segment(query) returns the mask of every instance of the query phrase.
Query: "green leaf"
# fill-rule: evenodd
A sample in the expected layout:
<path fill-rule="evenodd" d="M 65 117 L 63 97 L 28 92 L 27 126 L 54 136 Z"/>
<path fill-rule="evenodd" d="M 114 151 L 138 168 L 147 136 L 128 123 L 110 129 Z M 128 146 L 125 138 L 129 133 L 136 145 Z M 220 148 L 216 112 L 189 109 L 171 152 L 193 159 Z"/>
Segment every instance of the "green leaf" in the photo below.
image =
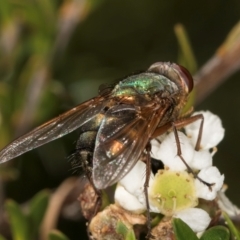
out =
<path fill-rule="evenodd" d="M 54 230 L 50 231 L 50 232 L 48 236 L 48 240 L 69 240 L 69 238 L 61 232 L 57 230 Z"/>
<path fill-rule="evenodd" d="M 186 30 L 182 24 L 176 24 L 174 28 L 175 34 L 177 38 L 180 48 L 180 53 L 179 60 L 178 62 L 182 65 L 186 67 L 192 74 L 196 72 L 197 70 L 197 62 L 192 49 L 191 46 L 191 44 L 188 36 Z"/>
<path fill-rule="evenodd" d="M 130 232 L 129 230 L 125 238 L 125 240 L 136 240 L 134 231 L 133 230 L 132 228 Z"/>
<path fill-rule="evenodd" d="M 230 238 L 229 230 L 226 227 L 222 226 L 215 226 L 217 227 L 213 227 L 208 230 L 204 233 L 200 239 L 203 240 L 229 240 Z"/>
<path fill-rule="evenodd" d="M 133 229 L 126 228 L 128 227 L 120 221 L 118 221 L 116 229 L 116 232 L 120 234 L 124 237 L 124 240 L 136 240 L 135 235 Z"/>
<path fill-rule="evenodd" d="M 8 240 L 6 238 L 1 235 L 0 236 L 0 240 Z"/>
<path fill-rule="evenodd" d="M 158 214 L 153 218 L 152 217 L 151 224 L 151 228 L 152 228 L 158 225 L 161 220 L 162 220 L 163 216 L 164 215 Z"/>
<path fill-rule="evenodd" d="M 35 195 L 32 199 L 30 203 L 30 209 L 28 217 L 32 225 L 31 226 L 31 236 L 34 237 L 36 236 L 38 230 L 44 216 L 46 209 L 48 205 L 49 200 L 50 192 L 46 190 L 43 190 Z"/>
<path fill-rule="evenodd" d="M 102 191 L 102 196 L 101 196 L 102 198 L 101 202 L 102 200 L 101 210 L 102 210 L 107 206 L 111 203 L 110 202 L 108 194 L 107 195 L 106 191 Z"/>
<path fill-rule="evenodd" d="M 180 219 L 174 218 L 173 221 L 173 228 L 175 233 L 176 239 L 177 240 L 184 240 L 189 239 L 194 240 L 198 240 L 197 236 L 196 235 L 188 225 Z"/>
<path fill-rule="evenodd" d="M 196 72 L 198 67 L 197 66 L 197 62 L 192 49 L 190 41 L 185 28 L 182 24 L 176 24 L 174 28 L 175 34 L 177 38 L 180 50 L 178 61 L 179 64 L 182 65 L 187 68 L 190 72 L 192 74 Z M 187 103 L 184 108 L 183 113 L 187 112 L 194 104 L 195 100 L 195 96 L 196 94 L 194 89 L 190 94 Z"/>
<path fill-rule="evenodd" d="M 11 229 L 12 231 L 13 240 L 28 240 L 30 239 L 29 230 L 29 226 L 27 218 L 24 215 L 21 210 L 19 205 L 14 201 L 12 200 L 8 200 L 5 204 L 6 209 L 9 216 Z"/>
<path fill-rule="evenodd" d="M 240 235 L 238 231 L 231 220 L 227 214 L 228 213 L 223 212 L 223 216 L 226 222 L 231 233 L 234 237 L 234 239 L 239 240 L 240 240 Z"/>

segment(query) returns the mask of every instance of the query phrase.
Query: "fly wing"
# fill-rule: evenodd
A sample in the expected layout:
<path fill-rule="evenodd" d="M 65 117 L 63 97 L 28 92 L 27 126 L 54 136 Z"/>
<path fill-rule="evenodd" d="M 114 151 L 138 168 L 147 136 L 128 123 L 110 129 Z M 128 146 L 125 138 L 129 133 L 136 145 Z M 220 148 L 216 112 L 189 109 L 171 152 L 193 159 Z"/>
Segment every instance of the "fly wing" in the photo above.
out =
<path fill-rule="evenodd" d="M 126 175 L 136 163 L 144 150 L 153 132 L 156 128 L 159 121 L 157 112 L 150 112 L 145 118 L 140 115 L 138 111 L 134 106 L 122 104 L 123 105 L 118 105 L 111 108 L 107 111 L 101 125 L 97 135 L 95 149 L 93 159 L 93 182 L 98 189 L 103 189 L 115 183 Z"/>
<path fill-rule="evenodd" d="M 34 129 L 28 133 L 18 138 L 1 150 L 0 155 L 0 163 L 5 162 L 22 154 L 49 142 L 59 138 L 75 130 L 83 125 L 89 121 L 95 116 L 101 112 L 105 106 L 104 98 L 100 97 L 96 97 L 79 105 L 72 109 L 49 121 Z"/>

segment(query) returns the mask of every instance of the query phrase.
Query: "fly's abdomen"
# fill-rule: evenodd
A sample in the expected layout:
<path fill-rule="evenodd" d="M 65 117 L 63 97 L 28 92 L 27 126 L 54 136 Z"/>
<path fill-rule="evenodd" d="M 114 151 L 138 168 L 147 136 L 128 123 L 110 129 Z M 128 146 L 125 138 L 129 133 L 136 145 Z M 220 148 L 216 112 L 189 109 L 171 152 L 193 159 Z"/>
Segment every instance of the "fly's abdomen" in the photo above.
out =
<path fill-rule="evenodd" d="M 79 139 L 78 139 L 75 151 L 72 157 L 71 158 L 71 164 L 74 171 L 75 172 L 80 172 L 82 169 L 85 174 L 90 176 L 91 175 L 92 167 L 93 151 L 94 152 L 96 136 L 97 135 L 97 131 L 87 131 L 82 133 L 81 132 Z"/>

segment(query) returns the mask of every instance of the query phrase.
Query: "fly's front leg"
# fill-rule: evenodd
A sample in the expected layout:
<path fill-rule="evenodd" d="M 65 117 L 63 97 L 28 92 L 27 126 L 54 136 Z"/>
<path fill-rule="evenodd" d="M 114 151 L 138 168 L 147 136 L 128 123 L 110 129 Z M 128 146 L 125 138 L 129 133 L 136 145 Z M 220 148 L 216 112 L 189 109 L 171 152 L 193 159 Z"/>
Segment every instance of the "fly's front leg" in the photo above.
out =
<path fill-rule="evenodd" d="M 207 186 L 208 186 L 211 191 L 211 187 L 215 184 L 213 183 L 209 183 L 203 180 L 199 177 L 197 175 L 187 163 L 183 157 L 182 154 L 180 142 L 177 130 L 178 126 L 178 122 L 172 122 L 172 126 L 176 142 L 177 148 L 177 154 L 182 161 L 185 165 L 188 171 L 193 174 L 193 176 L 199 180 Z M 195 146 L 195 150 L 198 151 L 200 148 L 201 139 L 202 135 L 203 125 L 203 121 L 204 119 L 202 114 L 198 114 L 200 115 L 193 116 L 193 118 L 189 119 L 195 121 L 201 119 L 202 119 L 199 130 L 197 142 Z M 191 124 L 192 122 L 192 121 L 190 122 Z M 194 118 L 195 117 L 197 118 Z"/>
<path fill-rule="evenodd" d="M 197 140 L 195 147 L 195 150 L 198 151 L 200 150 L 201 146 L 202 133 L 203 131 L 204 118 L 202 114 L 198 114 L 198 115 L 191 116 L 186 118 L 179 119 L 172 122 L 168 122 L 168 123 L 156 129 L 151 138 L 155 138 L 162 134 L 171 129 L 173 130 L 176 141 L 177 147 L 177 154 L 183 162 L 187 168 L 189 172 L 190 172 L 198 179 L 202 182 L 209 187 L 210 191 L 212 185 L 213 187 L 214 183 L 208 183 L 203 180 L 197 176 L 197 175 L 186 162 L 183 157 L 182 155 L 180 141 L 178 135 L 177 129 L 180 129 L 194 122 L 200 120 L 200 125 Z"/>
<path fill-rule="evenodd" d="M 174 121 L 173 126 L 178 129 L 179 129 L 199 120 L 201 121 L 200 124 L 197 140 L 195 147 L 195 150 L 198 151 L 200 150 L 201 144 L 202 134 L 203 130 L 204 118 L 202 114 L 196 114 L 198 115 L 190 116 L 191 117 L 181 119 Z"/>
<path fill-rule="evenodd" d="M 151 137 L 151 139 L 153 139 L 165 133 L 174 127 L 177 129 L 180 129 L 198 120 L 201 120 L 197 141 L 195 146 L 195 150 L 198 151 L 200 148 L 201 141 L 203 128 L 204 118 L 202 114 L 198 114 L 198 115 L 191 116 L 186 118 L 182 118 L 174 121 L 173 122 L 169 122 L 166 124 L 160 127 L 155 130 Z"/>

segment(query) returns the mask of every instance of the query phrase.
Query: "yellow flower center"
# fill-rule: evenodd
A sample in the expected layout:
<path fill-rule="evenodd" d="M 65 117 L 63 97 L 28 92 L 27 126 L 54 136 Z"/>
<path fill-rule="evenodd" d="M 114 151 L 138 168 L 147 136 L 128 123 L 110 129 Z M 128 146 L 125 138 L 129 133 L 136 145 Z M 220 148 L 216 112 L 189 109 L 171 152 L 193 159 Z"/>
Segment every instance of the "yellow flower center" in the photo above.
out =
<path fill-rule="evenodd" d="M 175 213 L 187 208 L 194 207 L 198 204 L 198 199 L 196 195 L 194 180 L 194 177 L 190 174 L 184 171 L 182 172 L 176 172 L 168 170 L 160 170 L 155 176 L 154 181 L 149 190 L 149 199 L 151 204 L 159 209 L 162 214 L 169 216 L 173 215 Z"/>

